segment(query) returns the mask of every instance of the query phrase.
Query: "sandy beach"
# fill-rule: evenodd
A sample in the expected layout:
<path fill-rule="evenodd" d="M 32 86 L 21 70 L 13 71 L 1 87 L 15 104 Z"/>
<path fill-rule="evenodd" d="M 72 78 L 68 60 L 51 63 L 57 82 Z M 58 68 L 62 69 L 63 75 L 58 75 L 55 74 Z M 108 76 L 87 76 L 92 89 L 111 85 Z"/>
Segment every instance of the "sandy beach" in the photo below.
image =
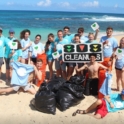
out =
<path fill-rule="evenodd" d="M 105 118 L 98 120 L 90 116 L 89 114 L 85 115 L 78 115 L 74 117 L 72 115 L 73 112 L 78 109 L 85 109 L 92 103 L 96 100 L 96 98 L 92 96 L 86 96 L 84 100 L 78 105 L 74 107 L 72 107 L 64 112 L 62 112 L 57 109 L 56 110 L 56 115 L 51 115 L 42 113 L 37 111 L 32 107 L 30 106 L 30 102 L 34 96 L 27 93 L 20 92 L 19 94 L 15 93 L 14 93 L 7 95 L 0 95 L 0 124 L 41 124 L 111 124 L 109 123 L 118 124 L 123 124 L 124 122 L 124 110 L 114 113 L 109 113 Z M 112 72 L 113 76 L 113 81 L 112 88 L 116 88 L 116 79 L 114 67 Z M 114 37 L 119 41 L 124 36 L 122 35 L 118 35 Z M 0 87 L 5 87 L 7 86 L 5 82 L 1 83 L 0 82 Z M 5 65 L 3 65 L 2 67 L 3 77 L 5 74 Z M 48 67 L 47 70 L 48 72 Z M 92 112 L 91 114 L 93 114 Z M 54 69 L 55 71 L 55 68 Z"/>

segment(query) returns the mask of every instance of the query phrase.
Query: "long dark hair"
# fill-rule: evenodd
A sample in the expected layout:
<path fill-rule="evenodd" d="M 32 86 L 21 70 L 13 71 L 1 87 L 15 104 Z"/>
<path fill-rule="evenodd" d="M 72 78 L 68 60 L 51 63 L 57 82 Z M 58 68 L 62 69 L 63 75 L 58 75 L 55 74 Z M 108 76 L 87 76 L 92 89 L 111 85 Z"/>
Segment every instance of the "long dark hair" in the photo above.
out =
<path fill-rule="evenodd" d="M 50 43 L 49 38 L 46 43 L 45 48 L 46 48 L 45 51 L 49 50 L 47 49 L 47 45 L 50 45 L 51 41 Z M 54 38 L 54 34 L 50 33 L 48 36 L 48 38 L 50 37 Z"/>
<path fill-rule="evenodd" d="M 20 39 L 26 38 L 25 37 L 25 33 L 28 32 L 30 36 L 31 33 L 30 30 L 26 29 L 22 31 L 21 31 L 20 35 Z"/>

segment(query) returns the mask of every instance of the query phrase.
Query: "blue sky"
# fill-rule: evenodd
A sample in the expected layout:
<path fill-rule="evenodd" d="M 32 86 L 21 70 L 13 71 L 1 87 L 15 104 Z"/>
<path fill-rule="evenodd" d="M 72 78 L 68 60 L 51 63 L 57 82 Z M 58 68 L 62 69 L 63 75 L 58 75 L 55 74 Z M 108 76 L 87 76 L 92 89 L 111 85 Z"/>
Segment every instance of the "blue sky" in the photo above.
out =
<path fill-rule="evenodd" d="M 124 0 L 61 0 L 63 1 L 57 0 L 0 0 L 0 10 L 40 10 L 57 11 L 73 11 L 90 12 L 101 12 L 118 13 L 124 13 Z"/>

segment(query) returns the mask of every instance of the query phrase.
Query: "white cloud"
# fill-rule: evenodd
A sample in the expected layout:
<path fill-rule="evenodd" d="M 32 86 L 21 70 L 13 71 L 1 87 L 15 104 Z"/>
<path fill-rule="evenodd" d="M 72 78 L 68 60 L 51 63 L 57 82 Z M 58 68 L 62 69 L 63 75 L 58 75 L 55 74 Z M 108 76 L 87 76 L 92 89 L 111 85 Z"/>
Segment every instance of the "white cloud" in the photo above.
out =
<path fill-rule="evenodd" d="M 118 4 L 114 4 L 116 5 L 113 7 L 117 8 L 118 6 Z"/>
<path fill-rule="evenodd" d="M 7 2 L 7 5 L 14 5 L 14 2 Z"/>
<path fill-rule="evenodd" d="M 92 2 L 83 2 L 79 4 L 79 6 L 86 7 L 98 7 L 99 6 L 99 2 L 98 1 L 94 1 Z"/>
<path fill-rule="evenodd" d="M 41 1 L 37 3 L 37 6 L 46 6 L 44 7 L 49 6 L 50 6 L 52 2 L 50 1 L 52 0 L 43 0 L 45 1 Z"/>
<path fill-rule="evenodd" d="M 58 4 L 62 7 L 69 7 L 70 5 L 70 3 L 68 2 L 62 2 Z"/>

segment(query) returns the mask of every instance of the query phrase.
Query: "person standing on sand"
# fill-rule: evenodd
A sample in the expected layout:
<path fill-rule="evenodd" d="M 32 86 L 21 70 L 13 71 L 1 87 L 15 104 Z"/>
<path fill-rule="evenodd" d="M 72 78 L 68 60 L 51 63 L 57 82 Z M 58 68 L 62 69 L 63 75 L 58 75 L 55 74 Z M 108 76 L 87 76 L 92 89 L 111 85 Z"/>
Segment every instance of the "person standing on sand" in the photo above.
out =
<path fill-rule="evenodd" d="M 5 54 L 4 54 L 6 65 L 6 83 L 9 83 L 10 73 L 10 66 L 9 63 L 10 65 L 10 60 L 9 56 L 11 49 L 10 50 L 10 45 L 13 41 L 14 39 L 15 41 L 14 33 L 15 35 L 15 31 L 12 29 L 10 29 L 9 32 L 9 37 L 6 37 L 5 40 Z"/>
<path fill-rule="evenodd" d="M 31 62 L 32 60 L 34 64 L 36 64 L 37 54 L 43 54 L 45 52 L 44 48 L 44 44 L 43 44 L 39 41 L 41 41 L 41 34 L 40 36 L 39 34 L 35 36 L 35 41 L 32 43 L 31 48 Z"/>
<path fill-rule="evenodd" d="M 0 28 L 0 84 L 2 82 L 1 77 L 1 68 L 4 62 L 3 57 L 4 59 L 4 50 L 5 42 L 5 38 L 2 34 L 3 31 L 1 27 Z"/>
<path fill-rule="evenodd" d="M 55 47 L 54 36 L 51 32 L 48 36 L 48 41 L 47 41 L 45 46 L 45 50 L 47 57 L 47 63 L 49 68 L 50 76 L 49 74 L 49 79 L 47 80 L 51 80 L 53 76 L 53 65 L 54 59 L 52 55 L 52 54 L 55 50 Z"/>
<path fill-rule="evenodd" d="M 99 99 L 95 102 L 89 107 L 85 110 L 78 110 L 72 114 L 72 116 L 76 116 L 76 114 L 86 114 L 91 112 L 96 109 L 95 114 L 92 116 L 96 118 L 96 119 L 100 119 L 106 116 L 108 112 L 109 113 L 114 112 L 124 109 L 124 90 L 122 90 L 121 94 L 116 93 L 112 94 L 109 96 L 104 96 L 104 97 L 103 99 Z"/>
<path fill-rule="evenodd" d="M 66 25 L 63 29 L 63 38 L 67 40 L 68 40 L 68 44 L 71 44 L 73 40 L 74 36 L 75 35 L 70 33 L 70 28 L 67 26 Z M 73 71 L 74 71 L 74 67 L 73 63 L 66 63 L 67 69 L 67 80 L 69 80 L 72 75 Z"/>
<path fill-rule="evenodd" d="M 97 62 L 96 61 L 96 54 L 94 53 L 92 53 L 89 55 L 90 61 L 88 64 L 86 64 L 82 67 L 78 69 L 78 67 L 76 67 L 76 70 L 79 72 L 85 69 L 86 67 L 88 70 L 88 76 L 89 74 L 87 81 L 86 79 L 85 90 L 85 95 L 98 95 L 98 85 L 99 79 L 98 74 L 99 68 L 101 68 L 105 69 L 109 71 L 109 69 L 101 64 Z"/>
<path fill-rule="evenodd" d="M 119 49 L 118 47 L 117 49 L 113 54 L 111 58 L 112 61 L 114 58 L 116 59 L 115 62 L 116 78 L 117 88 L 117 91 L 121 91 L 121 86 L 123 90 L 124 88 L 124 36 L 120 41 Z M 120 56 L 118 55 L 118 51 L 120 51 Z"/>
<path fill-rule="evenodd" d="M 116 49 L 118 47 L 118 43 L 116 39 L 112 36 L 113 30 L 113 28 L 112 27 L 108 27 L 106 30 L 106 34 L 108 35 L 101 37 L 100 42 L 103 43 L 103 53 L 104 61 L 100 64 L 102 64 L 107 67 L 109 67 L 112 71 L 112 63 L 114 62 L 111 61 L 111 57 L 113 53 Z"/>
<path fill-rule="evenodd" d="M 22 63 L 26 63 L 27 64 L 29 60 L 29 59 L 31 56 L 31 47 L 32 43 L 30 39 L 29 38 L 30 34 L 30 30 L 26 29 L 24 30 L 20 33 L 20 37 L 21 41 L 20 40 L 21 44 L 23 53 L 22 54 Z"/>
<path fill-rule="evenodd" d="M 63 36 L 63 31 L 62 30 L 58 30 L 57 34 L 59 39 L 57 42 L 56 49 L 59 53 L 60 55 L 60 57 L 59 58 L 55 60 L 55 67 L 57 71 L 57 77 L 61 76 L 60 75 L 65 79 L 67 78 L 66 73 L 66 63 L 62 61 L 62 49 L 63 45 L 68 44 L 66 41 L 68 41 L 64 39 Z"/>
<path fill-rule="evenodd" d="M 81 42 L 80 42 L 80 37 L 79 34 L 75 34 L 73 41 L 74 44 L 80 44 Z M 83 63 L 73 63 L 74 64 L 74 67 L 77 66 L 77 69 L 83 66 L 84 64 Z M 81 72 L 79 72 L 76 70 L 76 75 L 81 76 L 82 73 Z M 72 74 L 70 74 L 71 76 Z M 70 73 L 72 73 L 70 72 Z M 71 78 L 69 77 L 69 78 Z"/>

